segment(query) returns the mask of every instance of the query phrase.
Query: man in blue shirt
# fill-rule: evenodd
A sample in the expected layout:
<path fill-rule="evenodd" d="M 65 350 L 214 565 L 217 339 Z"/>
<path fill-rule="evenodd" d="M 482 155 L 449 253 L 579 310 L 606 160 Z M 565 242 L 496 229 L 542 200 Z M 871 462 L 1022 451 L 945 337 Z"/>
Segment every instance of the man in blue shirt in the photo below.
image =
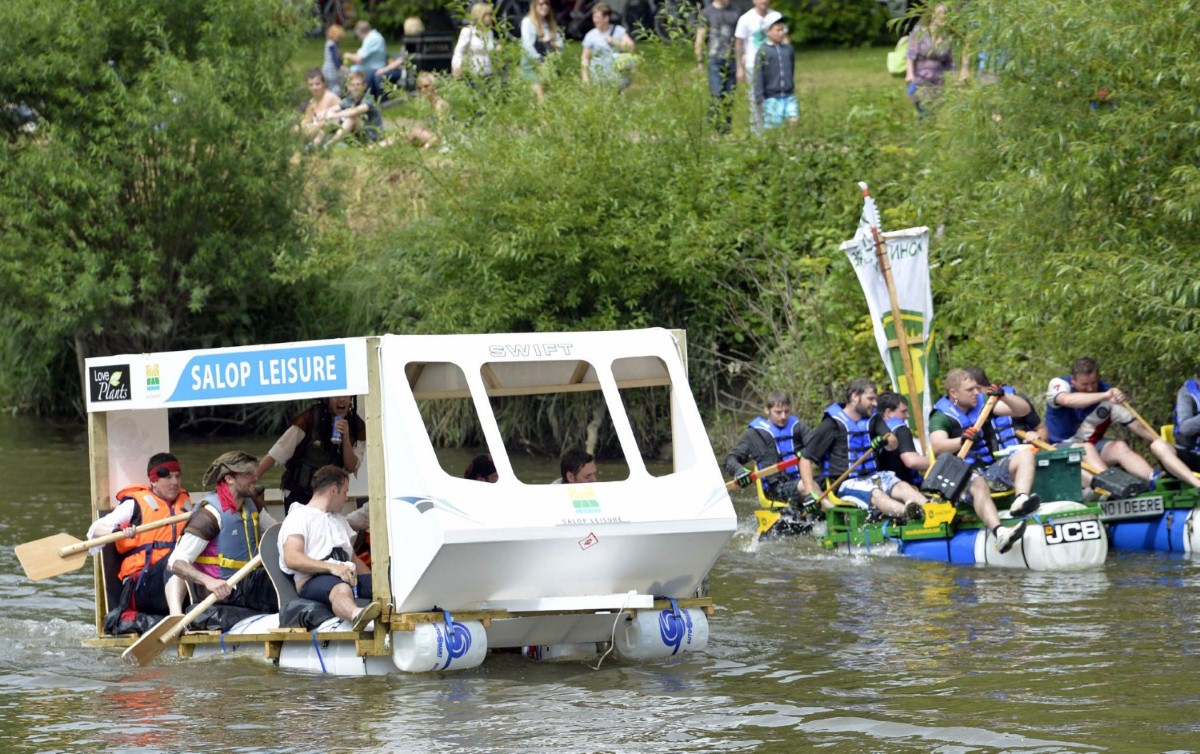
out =
<path fill-rule="evenodd" d="M 355 34 L 361 41 L 361 45 L 357 53 L 347 53 L 346 58 L 351 63 L 350 70 L 354 72 L 361 72 L 368 75 L 388 64 L 388 59 L 385 40 L 381 33 L 371 27 L 370 23 L 364 20 L 355 24 Z"/>

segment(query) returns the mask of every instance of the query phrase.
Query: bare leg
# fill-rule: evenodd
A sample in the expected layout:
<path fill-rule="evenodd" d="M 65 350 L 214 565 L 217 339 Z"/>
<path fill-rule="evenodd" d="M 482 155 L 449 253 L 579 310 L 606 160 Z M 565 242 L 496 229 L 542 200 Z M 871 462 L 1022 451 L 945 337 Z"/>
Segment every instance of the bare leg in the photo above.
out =
<path fill-rule="evenodd" d="M 918 489 L 906 482 L 898 481 L 892 488 L 888 495 L 902 503 L 915 502 L 923 505 L 927 500 Z"/>
<path fill-rule="evenodd" d="M 1031 491 L 1034 478 L 1035 466 L 1034 454 L 1030 452 L 1017 452 L 1010 456 L 1008 470 L 1014 482 L 1013 486 L 1015 493 L 1019 494 L 1023 493 L 1027 494 Z"/>
<path fill-rule="evenodd" d="M 1164 440 L 1160 438 L 1153 441 L 1150 446 L 1150 450 L 1159 461 L 1167 472 L 1178 479 L 1196 488 L 1200 488 L 1200 481 L 1183 460 L 1179 458 L 1174 448 Z"/>
<path fill-rule="evenodd" d="M 872 491 L 870 499 L 872 504 L 877 508 L 885 515 L 891 518 L 901 518 L 905 516 L 904 505 L 890 497 L 878 488 Z"/>
<path fill-rule="evenodd" d="M 1153 471 L 1148 462 L 1134 451 L 1124 441 L 1109 441 L 1103 448 L 1100 455 L 1103 461 L 1109 465 L 1116 464 L 1135 476 L 1148 481 L 1151 478 Z"/>
<path fill-rule="evenodd" d="M 997 510 L 991 498 L 990 491 L 986 482 L 981 475 L 973 475 L 970 484 L 970 490 L 974 511 L 989 531 L 1000 525 Z"/>
<path fill-rule="evenodd" d="M 533 90 L 539 102 L 544 102 L 545 98 L 545 91 L 543 85 L 539 82 L 532 84 Z"/>
<path fill-rule="evenodd" d="M 359 610 L 354 598 L 352 588 L 344 583 L 339 583 L 331 590 L 329 595 L 332 609 L 336 616 L 346 621 L 352 621 Z"/>

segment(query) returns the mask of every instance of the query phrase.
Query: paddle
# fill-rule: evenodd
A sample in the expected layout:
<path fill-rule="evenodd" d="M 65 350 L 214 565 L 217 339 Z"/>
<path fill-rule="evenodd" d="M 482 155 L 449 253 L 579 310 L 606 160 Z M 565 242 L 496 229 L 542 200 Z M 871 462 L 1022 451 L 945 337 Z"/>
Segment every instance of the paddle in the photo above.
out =
<path fill-rule="evenodd" d="M 815 504 L 819 505 L 822 500 L 845 481 L 854 470 L 868 459 L 874 452 L 874 448 L 869 448 L 829 486 L 815 499 Z M 767 510 L 761 509 L 756 511 L 756 517 L 759 528 L 758 532 L 761 536 L 769 531 L 781 517 L 781 513 L 776 510 Z M 892 436 L 889 432 L 881 438 L 886 442 Z"/>
<path fill-rule="evenodd" d="M 150 630 L 144 634 L 122 654 L 122 658 L 134 665 L 144 666 L 152 660 L 202 613 L 218 601 L 216 594 L 211 594 L 182 616 L 175 615 L 165 617 Z M 254 570 L 262 564 L 261 552 L 248 562 L 226 581 L 229 586 L 234 587 Z"/>
<path fill-rule="evenodd" d="M 1133 415 L 1135 419 L 1147 429 L 1154 436 L 1158 437 L 1161 434 L 1149 424 L 1136 409 L 1127 403 L 1123 403 L 1124 407 Z"/>
<path fill-rule="evenodd" d="M 799 463 L 799 457 L 797 456 L 764 468 L 752 471 L 750 475 L 750 480 L 762 479 L 791 468 L 795 466 Z M 732 480 L 726 483 L 727 491 L 732 491 L 738 488 L 737 480 Z"/>
<path fill-rule="evenodd" d="M 79 569 L 87 558 L 87 549 L 126 539 L 126 532 L 123 530 L 82 542 L 68 533 L 62 533 L 15 546 L 15 551 L 28 579 L 35 581 L 45 579 Z M 135 527 L 135 532 L 139 534 L 168 525 L 186 521 L 191 514 L 186 512 L 162 520 Z"/>

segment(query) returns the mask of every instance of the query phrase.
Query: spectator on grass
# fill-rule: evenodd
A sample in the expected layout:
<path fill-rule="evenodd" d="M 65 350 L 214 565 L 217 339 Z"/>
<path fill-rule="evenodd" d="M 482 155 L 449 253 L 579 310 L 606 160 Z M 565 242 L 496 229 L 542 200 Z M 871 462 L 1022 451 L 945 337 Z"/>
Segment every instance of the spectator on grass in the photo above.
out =
<path fill-rule="evenodd" d="M 370 73 L 367 78 L 368 92 L 380 103 L 389 100 L 394 92 L 402 92 L 409 87 L 410 75 L 409 59 L 406 51 L 402 51 L 399 55 L 392 57 L 386 65 Z"/>
<path fill-rule="evenodd" d="M 475 2 L 470 9 L 470 23 L 461 30 L 451 59 L 451 73 L 456 78 L 461 78 L 465 73 L 472 77 L 487 77 L 493 73 L 492 54 L 499 51 L 494 32 L 494 11 L 488 2 Z"/>
<path fill-rule="evenodd" d="M 737 81 L 748 84 L 750 107 L 750 130 L 755 133 L 761 132 L 763 125 L 761 106 L 755 95 L 755 65 L 759 48 L 766 42 L 766 29 L 782 15 L 770 9 L 770 0 L 753 0 L 753 7 L 739 18 L 734 37 Z"/>
<path fill-rule="evenodd" d="M 333 122 L 328 116 L 340 108 L 340 99 L 327 88 L 322 69 L 312 68 L 307 73 L 307 84 L 311 97 L 306 107 L 298 129 L 306 143 L 314 144 L 320 141 L 328 126 Z"/>
<path fill-rule="evenodd" d="M 361 45 L 357 53 L 346 53 L 345 58 L 352 72 L 360 72 L 367 75 L 386 65 L 388 61 L 385 39 L 378 30 L 374 30 L 369 22 L 362 20 L 355 24 L 355 35 L 361 40 Z"/>
<path fill-rule="evenodd" d="M 342 57 L 339 45 L 344 37 L 344 28 L 338 24 L 331 24 L 326 31 L 323 62 L 321 69 L 327 88 L 333 95 L 340 97 L 341 93 L 341 73 Z"/>
<path fill-rule="evenodd" d="M 786 125 L 795 125 L 798 121 L 799 110 L 794 88 L 794 49 L 787 41 L 787 18 L 781 16 L 771 23 L 767 30 L 767 42 L 759 48 L 755 64 L 754 92 L 761 109 L 764 129 L 768 129 Z"/>
<path fill-rule="evenodd" d="M 624 91 L 631 83 L 632 52 L 635 48 L 635 42 L 624 27 L 611 23 L 612 9 L 607 3 L 601 2 L 594 7 L 592 16 L 595 27 L 584 36 L 581 63 L 581 74 L 583 83 L 616 84 L 618 91 Z"/>
<path fill-rule="evenodd" d="M 328 119 L 336 119 L 341 122 L 337 131 L 324 145 L 331 146 L 343 141 L 352 135 L 371 145 L 379 141 L 382 135 L 383 124 L 382 117 L 373 97 L 367 92 L 366 77 L 361 71 L 351 72 L 348 81 L 349 96 L 342 100 L 338 109 L 328 115 Z"/>
<path fill-rule="evenodd" d="M 429 149 L 439 141 L 438 132 L 442 130 L 449 115 L 450 105 L 438 95 L 435 75 L 429 72 L 423 72 L 418 75 L 416 82 L 418 101 L 422 99 L 428 104 L 429 112 L 424 120 L 411 120 L 398 123 L 400 136 L 380 142 L 380 146 L 389 146 L 400 139 L 404 140 L 423 149 Z"/>
<path fill-rule="evenodd" d="M 697 28 L 694 49 L 698 69 L 702 74 L 705 70 L 705 44 L 707 40 L 707 73 L 709 86 L 712 97 L 711 118 L 714 127 L 723 134 L 731 131 L 733 95 L 736 85 L 736 63 L 734 45 L 734 35 L 740 15 L 737 9 L 730 6 L 729 0 L 714 0 L 711 4 L 701 10 L 701 22 Z"/>
<path fill-rule="evenodd" d="M 947 75 L 955 72 L 955 62 L 952 47 L 945 31 L 946 4 L 937 4 L 917 25 L 909 36 L 909 43 L 906 61 L 906 75 L 907 91 L 920 116 L 924 117 L 940 95 Z"/>
<path fill-rule="evenodd" d="M 548 56 L 562 51 L 564 38 L 558 26 L 549 0 L 534 0 L 527 15 L 523 18 L 520 26 L 522 53 L 520 67 L 521 73 L 530 83 L 539 101 L 543 101 L 545 97 L 545 81 L 544 64 Z"/>

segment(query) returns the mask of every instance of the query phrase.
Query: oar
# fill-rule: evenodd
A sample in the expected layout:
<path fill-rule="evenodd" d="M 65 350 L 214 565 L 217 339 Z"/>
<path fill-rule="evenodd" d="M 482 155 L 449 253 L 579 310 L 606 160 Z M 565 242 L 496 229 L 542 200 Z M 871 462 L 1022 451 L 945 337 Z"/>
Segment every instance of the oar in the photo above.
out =
<path fill-rule="evenodd" d="M 752 471 L 750 475 L 750 480 L 759 479 L 763 479 L 796 466 L 799 462 L 799 457 L 797 456 L 764 468 Z M 726 483 L 726 490 L 732 491 L 738 488 L 737 480 L 732 480 Z"/>
<path fill-rule="evenodd" d="M 815 502 L 818 506 L 821 501 L 849 477 L 851 473 L 874 453 L 874 448 L 869 448 L 829 486 L 816 498 Z M 759 537 L 768 532 L 780 518 L 781 514 L 776 510 L 765 510 L 761 509 L 756 511 L 756 517 L 758 524 Z M 885 443 L 892 435 L 888 433 L 883 436 Z"/>
<path fill-rule="evenodd" d="M 1123 403 L 1124 407 L 1129 410 L 1136 420 L 1140 423 L 1154 436 L 1159 437 L 1160 433 L 1145 420 L 1139 412 L 1127 403 Z"/>
<path fill-rule="evenodd" d="M 35 581 L 63 574 L 80 568 L 87 557 L 87 549 L 126 539 L 126 534 L 124 530 L 85 541 L 81 541 L 65 532 L 41 539 L 21 544 L 15 547 L 16 554 L 29 579 Z M 186 512 L 168 518 L 135 527 L 135 533 L 139 534 L 165 526 L 186 521 L 191 514 Z"/>
<path fill-rule="evenodd" d="M 174 615 L 165 617 L 150 630 L 144 634 L 132 645 L 125 650 L 121 657 L 132 664 L 144 666 L 152 660 L 202 613 L 218 601 L 215 593 L 208 596 L 183 616 Z M 226 581 L 229 586 L 234 587 L 254 570 L 262 564 L 261 552 L 248 562 Z"/>
<path fill-rule="evenodd" d="M 977 420 L 973 426 L 975 433 L 977 439 L 1000 396 L 993 395 L 988 398 L 983 407 Z M 974 438 L 963 442 L 962 446 L 957 454 L 960 459 L 965 459 L 969 453 L 975 441 Z"/>

